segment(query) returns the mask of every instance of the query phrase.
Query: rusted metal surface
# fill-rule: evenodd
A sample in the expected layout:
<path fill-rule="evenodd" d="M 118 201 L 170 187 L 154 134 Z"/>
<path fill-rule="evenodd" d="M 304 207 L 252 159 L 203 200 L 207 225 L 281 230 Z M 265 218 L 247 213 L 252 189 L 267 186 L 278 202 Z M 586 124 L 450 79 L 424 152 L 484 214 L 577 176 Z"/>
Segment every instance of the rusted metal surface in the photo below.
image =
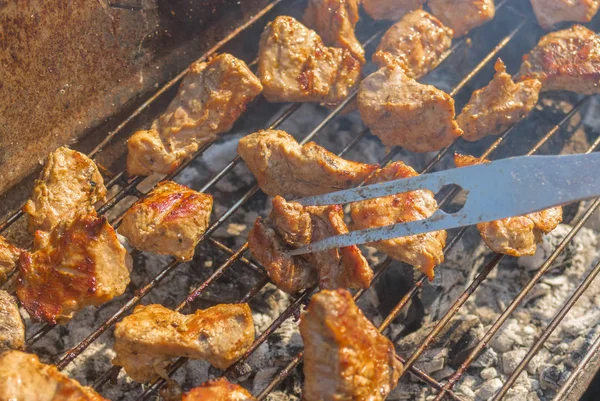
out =
<path fill-rule="evenodd" d="M 34 0 L 18 1 L 0 1 L 0 131 L 0 195 L 19 182 L 19 188 L 4 196 L 0 214 L 19 206 L 17 200 L 26 197 L 30 190 L 32 180 L 23 186 L 22 179 L 37 169 L 51 150 L 86 136 L 83 146 L 93 147 L 104 138 L 112 118 L 139 103 L 161 83 L 173 77 L 220 39 L 240 25 L 266 4 L 268 0 L 253 0 L 241 2 L 230 0 L 181 1 L 171 2 L 165 0 L 91 1 Z M 117 146 L 106 150 L 101 162 L 108 164 L 122 156 L 124 150 L 122 142 Z"/>

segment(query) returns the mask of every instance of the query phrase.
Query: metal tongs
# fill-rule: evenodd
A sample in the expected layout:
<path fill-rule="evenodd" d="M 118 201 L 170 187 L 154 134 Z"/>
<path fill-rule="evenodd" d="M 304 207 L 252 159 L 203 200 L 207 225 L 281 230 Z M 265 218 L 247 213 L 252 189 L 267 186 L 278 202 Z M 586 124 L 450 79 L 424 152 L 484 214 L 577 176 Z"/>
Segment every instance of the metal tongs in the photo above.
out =
<path fill-rule="evenodd" d="M 466 201 L 463 207 L 455 213 L 447 213 L 439 209 L 433 215 L 425 219 L 357 231 L 331 237 L 291 251 L 290 255 L 298 255 L 336 248 L 373 242 L 434 231 L 445 230 L 522 215 L 573 202 L 600 196 L 600 152 L 580 155 L 542 156 L 523 156 L 437 172 L 340 191 L 296 200 L 304 206 L 317 206 L 343 204 L 422 189 L 428 189 L 437 194 L 444 186 L 456 184 L 466 192 Z"/>

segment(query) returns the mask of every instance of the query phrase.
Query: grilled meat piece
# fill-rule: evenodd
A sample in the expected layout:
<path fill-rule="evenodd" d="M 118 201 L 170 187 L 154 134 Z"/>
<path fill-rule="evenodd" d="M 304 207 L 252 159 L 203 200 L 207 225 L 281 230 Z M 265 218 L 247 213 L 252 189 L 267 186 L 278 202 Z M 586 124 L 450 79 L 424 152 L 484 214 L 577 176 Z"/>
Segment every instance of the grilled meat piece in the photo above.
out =
<path fill-rule="evenodd" d="M 599 9 L 600 4 L 600 0 L 531 0 L 532 7 L 540 26 L 545 29 L 549 29 L 557 23 L 564 21 L 571 21 L 584 23 L 590 22 Z"/>
<path fill-rule="evenodd" d="M 359 82 L 361 66 L 360 61 L 354 58 L 350 50 L 325 46 L 322 40 L 316 32 L 306 27 L 292 17 L 286 16 L 279 16 L 265 27 L 259 45 L 258 74 L 264 88 L 264 97 L 271 102 L 317 102 L 332 106 L 338 104 L 346 98 Z"/>
<path fill-rule="evenodd" d="M 420 9 L 427 0 L 362 0 L 362 4 L 364 9 L 368 15 L 377 20 L 397 20 L 403 17 L 404 15 L 413 10 Z"/>
<path fill-rule="evenodd" d="M 496 135 L 503 132 L 526 116 L 536 105 L 541 85 L 540 81 L 536 79 L 528 79 L 515 83 L 507 72 L 505 66 L 501 59 L 497 59 L 495 66 L 495 76 L 487 86 L 473 92 L 470 100 L 456 119 L 458 124 L 464 132 L 462 137 L 469 141 L 476 141 L 488 135 Z"/>
<path fill-rule="evenodd" d="M 399 65 L 388 65 L 370 75 L 361 83 L 358 94 L 358 106 L 362 120 L 382 141 L 387 147 L 400 146 L 411 151 L 420 152 L 435 151 L 449 145 L 456 138 L 463 134 L 454 118 L 455 114 L 454 101 L 449 95 L 433 86 L 421 84 L 407 76 Z"/>
<path fill-rule="evenodd" d="M 324 43 L 328 46 L 346 49 L 363 65 L 365 61 L 364 54 L 364 49 L 356 37 L 354 29 L 359 19 L 358 0 L 310 0 L 304 15 L 303 21 L 307 27 L 315 30 L 321 37 Z"/>
<path fill-rule="evenodd" d="M 178 93 L 161 116 L 154 121 L 150 130 L 138 131 L 127 141 L 128 147 L 127 170 L 129 174 L 147 175 L 153 172 L 166 174 L 172 172 L 186 157 L 190 156 L 206 143 L 214 141 L 219 134 L 229 131 L 234 123 L 244 111 L 248 103 L 261 93 L 262 89 L 260 82 L 244 62 L 229 54 L 222 54 L 206 62 L 196 62 L 191 65 L 180 86 Z"/>
<path fill-rule="evenodd" d="M 418 190 L 410 192 L 398 194 L 356 202 L 351 205 L 351 217 L 357 230 L 419 220 L 430 216 L 439 208 L 432 192 L 428 190 Z M 371 245 L 393 258 L 412 265 L 426 275 L 431 281 L 434 276 L 434 267 L 443 262 L 444 258 L 443 252 L 447 235 L 445 230 L 426 233 L 376 242 Z M 401 162 L 397 161 L 388 165 L 379 171 L 369 180 L 368 184 L 383 182 L 397 179 L 413 177 L 418 175 L 415 170 Z"/>
<path fill-rule="evenodd" d="M 307 401 L 383 401 L 396 385 L 403 368 L 395 356 L 394 345 L 373 326 L 356 305 L 348 291 L 340 289 L 335 291 L 323 290 L 313 296 L 306 312 L 301 319 L 299 328 L 305 346 L 304 359 L 304 370 L 305 380 L 302 398 Z"/>
<path fill-rule="evenodd" d="M 442 60 L 442 56 L 451 46 L 453 31 L 432 15 L 422 10 L 416 10 L 404 16 L 401 20 L 390 27 L 383 36 L 373 56 L 373 61 L 380 67 L 390 64 L 399 64 L 410 78 L 418 79 L 434 69 Z"/>
<path fill-rule="evenodd" d="M 117 355 L 113 361 L 114 365 L 123 366 L 132 379 L 139 382 L 147 382 L 158 376 L 166 377 L 164 370 L 173 358 L 183 356 L 193 359 L 206 360 L 217 368 L 222 369 L 229 367 L 247 351 L 254 339 L 254 328 L 251 310 L 247 304 L 218 305 L 204 310 L 199 310 L 191 315 L 185 315 L 156 304 L 145 306 L 137 306 L 132 314 L 115 325 L 115 350 Z"/>
<path fill-rule="evenodd" d="M 92 215 L 79 214 L 72 221 L 65 221 L 57 226 L 50 232 L 36 231 L 33 248 L 30 252 L 25 251 L 21 254 L 19 262 L 19 273 L 17 283 L 17 296 L 32 318 L 54 324 L 66 324 L 76 312 L 90 305 L 98 306 L 123 293 L 129 283 L 129 273 L 131 269 L 131 258 L 119 241 L 114 230 L 105 219 Z"/>
<path fill-rule="evenodd" d="M 9 241 L 4 237 L 0 235 L 0 284 L 6 281 L 9 273 L 11 273 L 15 268 L 22 250 L 9 243 Z"/>
<path fill-rule="evenodd" d="M 61 147 L 49 154 L 45 166 L 35 184 L 31 197 L 23 207 L 23 211 L 29 216 L 28 225 L 29 232 L 33 233 L 37 230 L 50 231 L 53 227 L 61 222 L 72 219 L 77 213 L 94 211 L 94 205 L 105 198 L 106 190 L 103 179 L 95 163 L 85 155 L 65 147 Z"/>
<path fill-rule="evenodd" d="M 0 290 L 0 351 L 7 349 L 21 349 L 24 347 L 25 339 L 25 329 L 16 300 L 9 294 L 6 291 Z"/>
<path fill-rule="evenodd" d="M 519 75 L 519 80 L 536 78 L 542 82 L 542 91 L 557 90 L 565 90 L 585 94 L 600 93 L 600 36 L 592 31 L 580 25 L 576 25 L 571 28 L 550 33 L 542 37 L 535 48 L 528 54 L 524 56 Z"/>
<path fill-rule="evenodd" d="M 429 0 L 428 5 L 434 15 L 442 21 L 447 26 L 452 29 L 454 33 L 454 37 L 459 37 L 464 35 L 474 28 L 480 26 L 494 18 L 495 12 L 495 7 L 494 0 Z"/>
<path fill-rule="evenodd" d="M 55 366 L 41 363 L 36 355 L 17 351 L 6 351 L 0 355 L 0 400 L 23 401 L 107 401 L 91 388 L 82 386 L 76 381 L 60 373 Z"/>
<path fill-rule="evenodd" d="M 275 230 L 270 221 L 266 221 L 259 217 L 255 222 L 253 228 L 250 232 L 248 238 L 248 244 L 253 256 L 267 269 L 267 272 L 272 281 L 282 290 L 289 293 L 294 293 L 303 289 L 312 287 L 318 283 L 317 272 L 306 258 L 290 256 L 287 252 L 290 248 L 283 243 L 282 240 Z"/>
<path fill-rule="evenodd" d="M 558 226 L 562 219 L 562 209 L 560 206 L 522 216 L 512 217 L 495 221 L 477 224 L 477 227 L 485 243 L 492 251 L 517 257 L 536 254 L 537 244 L 541 241 L 544 234 L 548 233 Z M 455 154 L 454 158 L 455 164 L 459 167 L 488 162 L 488 160 L 466 155 Z"/>
<path fill-rule="evenodd" d="M 368 288 L 373 276 L 372 271 L 357 245 L 299 256 L 290 256 L 287 251 L 336 235 L 347 233 L 348 229 L 343 220 L 342 206 L 306 207 L 294 202 L 287 202 L 282 197 L 276 196 L 273 200 L 273 209 L 268 219 L 258 218 L 248 237 L 249 248 L 253 255 L 267 270 L 268 275 L 281 290 L 292 293 L 314 286 L 318 282 L 321 288 L 333 289 L 338 288 Z"/>
<path fill-rule="evenodd" d="M 182 260 L 187 261 L 192 259 L 196 245 L 208 227 L 213 203 L 212 196 L 195 191 L 171 181 L 167 181 L 158 184 L 148 195 L 134 204 L 124 215 L 119 232 L 126 237 L 133 246 L 141 250 L 174 256 Z"/>
<path fill-rule="evenodd" d="M 241 139 L 238 146 L 238 153 L 256 178 L 261 189 L 268 195 L 295 196 L 308 196 L 326 193 L 348 188 L 358 185 L 372 173 L 378 166 L 365 164 L 346 160 L 331 153 L 313 142 L 301 145 L 290 135 L 284 131 L 276 130 L 258 131 Z"/>
<path fill-rule="evenodd" d="M 233 384 L 224 378 L 220 378 L 220 379 L 208 381 L 193 389 L 183 395 L 182 401 L 255 401 L 255 399 L 249 392 L 239 385 Z"/>

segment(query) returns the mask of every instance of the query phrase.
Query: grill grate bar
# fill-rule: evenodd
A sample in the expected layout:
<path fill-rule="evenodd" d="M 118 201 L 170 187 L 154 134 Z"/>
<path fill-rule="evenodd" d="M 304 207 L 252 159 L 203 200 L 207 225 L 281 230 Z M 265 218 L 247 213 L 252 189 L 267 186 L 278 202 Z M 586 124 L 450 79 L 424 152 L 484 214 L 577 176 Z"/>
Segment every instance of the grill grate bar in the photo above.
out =
<path fill-rule="evenodd" d="M 589 366 L 590 363 L 593 358 L 598 356 L 598 351 L 600 348 L 600 334 L 592 344 L 587 352 L 575 369 L 567 379 L 560 389 L 555 395 L 552 401 L 562 401 L 567 399 L 567 394 L 571 392 L 574 388 L 574 385 L 576 382 L 586 370 Z"/>
<path fill-rule="evenodd" d="M 579 285 L 574 293 L 555 316 L 551 322 L 528 352 L 524 358 L 512 373 L 498 393 L 494 397 L 491 401 L 497 401 L 504 397 L 510 388 L 527 365 L 560 323 L 573 306 L 590 285 L 600 271 L 600 261 L 596 265 L 585 278 L 583 282 Z M 596 209 L 600 203 L 600 199 L 597 199 L 593 208 Z"/>
<path fill-rule="evenodd" d="M 483 337 L 456 371 L 453 375 L 451 375 L 441 391 L 437 395 L 435 400 L 441 400 L 448 389 L 452 388 L 479 354 L 508 318 L 520 304 L 528 293 L 537 283 L 540 279 L 550 268 L 552 264 L 597 209 L 600 204 L 600 200 L 596 200 L 588 209 L 550 256 L 531 279 L 522 289 Z M 591 152 L 600 145 L 600 138 L 599 136 L 586 153 Z"/>

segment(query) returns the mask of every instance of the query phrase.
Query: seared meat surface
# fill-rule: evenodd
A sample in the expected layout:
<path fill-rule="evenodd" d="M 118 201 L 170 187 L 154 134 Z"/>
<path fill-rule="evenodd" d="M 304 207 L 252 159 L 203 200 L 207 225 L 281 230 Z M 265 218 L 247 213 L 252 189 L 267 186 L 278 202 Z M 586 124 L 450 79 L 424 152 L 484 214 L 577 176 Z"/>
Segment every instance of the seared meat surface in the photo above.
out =
<path fill-rule="evenodd" d="M 25 329 L 16 300 L 9 294 L 6 291 L 0 290 L 0 351 L 7 349 L 21 349 L 24 347 L 25 339 Z"/>
<path fill-rule="evenodd" d="M 305 346 L 304 357 L 304 371 L 305 379 L 302 398 L 307 401 L 383 401 L 396 385 L 403 368 L 395 356 L 394 345 L 373 326 L 356 305 L 348 291 L 340 289 L 335 291 L 323 290 L 313 296 L 306 312 L 301 318 L 299 328 Z"/>
<path fill-rule="evenodd" d="M 410 192 L 398 194 L 356 202 L 351 205 L 351 216 L 354 223 L 354 228 L 358 230 L 424 219 L 432 215 L 439 208 L 432 192 L 427 190 L 418 190 Z M 434 276 L 434 267 L 443 262 L 444 258 L 443 252 L 447 235 L 445 231 L 438 231 L 376 242 L 371 245 L 393 258 L 412 265 L 426 275 L 432 280 Z M 370 179 L 368 183 L 376 183 L 417 176 L 416 171 L 399 160 L 383 168 Z"/>
<path fill-rule="evenodd" d="M 318 102 L 328 105 L 336 105 L 345 99 L 356 86 L 360 79 L 361 62 L 355 59 L 351 51 L 347 49 L 325 46 L 319 35 L 290 16 L 279 16 L 268 24 L 262 34 L 259 45 L 258 74 L 264 89 L 263 93 L 266 99 L 271 102 Z"/>
<path fill-rule="evenodd" d="M 370 129 L 388 147 L 399 146 L 415 152 L 424 152 L 435 151 L 447 146 L 463 133 L 454 119 L 455 114 L 454 101 L 451 96 L 433 86 L 422 84 L 407 76 L 399 65 L 391 64 L 383 67 L 363 80 L 359 88 L 358 97 L 358 106 L 362 120 Z"/>
<path fill-rule="evenodd" d="M 315 30 L 321 37 L 324 43 L 329 46 L 346 49 L 361 63 L 365 63 L 364 54 L 364 50 L 355 35 L 355 26 L 359 19 L 358 0 L 310 0 L 304 15 L 303 21 L 307 27 Z"/>
<path fill-rule="evenodd" d="M 338 190 L 350 188 L 359 184 L 378 168 L 376 166 L 350 161 L 341 158 L 312 142 L 301 145 L 290 135 L 284 131 L 276 130 L 258 131 L 241 139 L 238 145 L 238 153 L 256 178 L 261 189 L 268 195 L 295 196 L 308 196 L 332 192 Z"/>
<path fill-rule="evenodd" d="M 418 79 L 432 70 L 441 62 L 443 54 L 451 47 L 453 31 L 432 15 L 422 10 L 416 10 L 404 16 L 401 20 L 390 27 L 383 36 L 373 56 L 373 61 L 380 67 L 390 64 L 399 64 L 410 78 Z"/>
<path fill-rule="evenodd" d="M 420 9 L 426 0 L 362 0 L 362 5 L 365 10 L 373 19 L 380 20 L 397 20 L 403 17 L 404 15 L 413 10 Z"/>
<path fill-rule="evenodd" d="M 592 94 L 600 92 L 600 36 L 592 31 L 580 25 L 576 25 L 571 28 L 549 33 L 541 38 L 536 47 L 528 54 L 524 56 L 519 75 L 520 80 L 536 78 L 542 82 L 542 91 L 555 90 L 564 90 L 576 92 L 582 94 Z"/>
<path fill-rule="evenodd" d="M 49 231 L 60 222 L 71 219 L 78 213 L 94 211 L 95 203 L 104 199 L 106 192 L 103 179 L 95 163 L 85 155 L 66 147 L 62 147 L 49 154 L 46 164 L 35 184 L 30 200 L 24 205 L 23 210 L 29 216 L 28 225 L 29 232 L 33 233 L 37 230 Z"/>
<path fill-rule="evenodd" d="M 150 130 L 138 131 L 127 141 L 128 147 L 127 170 L 130 175 L 147 175 L 153 172 L 165 174 L 172 172 L 186 157 L 190 156 L 206 143 L 214 141 L 219 134 L 229 131 L 234 123 L 244 111 L 248 103 L 261 93 L 262 89 L 260 82 L 244 62 L 229 54 L 222 54 L 206 62 L 196 62 L 191 65 L 180 86 L 178 93 L 161 116 L 154 121 Z"/>
<path fill-rule="evenodd" d="M 107 401 L 91 388 L 82 386 L 76 381 L 60 373 L 55 366 L 41 363 L 36 355 L 17 351 L 6 351 L 0 355 L 0 400 L 23 401 Z"/>
<path fill-rule="evenodd" d="M 254 401 L 255 399 L 249 392 L 239 385 L 230 383 L 229 381 L 224 378 L 219 378 L 219 379 L 208 381 L 192 389 L 183 395 L 182 401 Z"/>
<path fill-rule="evenodd" d="M 20 254 L 23 251 L 13 245 L 4 237 L 0 235 L 0 284 L 6 281 L 9 273 L 13 271 L 17 264 Z"/>
<path fill-rule="evenodd" d="M 564 21 L 571 21 L 584 23 L 590 22 L 599 9 L 600 4 L 600 0 L 530 0 L 537 19 L 540 26 L 545 29 L 549 29 L 557 23 Z"/>
<path fill-rule="evenodd" d="M 90 305 L 98 306 L 123 293 L 129 283 L 129 273 L 131 269 L 131 259 L 126 250 L 120 243 L 114 230 L 104 218 L 99 218 L 92 214 L 79 214 L 72 220 L 61 223 L 50 232 L 36 231 L 33 248 L 29 252 L 25 251 L 21 254 L 19 262 L 19 273 L 17 283 L 17 296 L 32 318 L 54 324 L 66 324 L 76 312 Z"/>
<path fill-rule="evenodd" d="M 215 367 L 221 369 L 229 367 L 247 351 L 254 339 L 254 328 L 251 310 L 247 304 L 222 304 L 203 310 L 199 310 L 191 315 L 184 315 L 158 305 L 137 306 L 132 314 L 115 325 L 115 350 L 117 355 L 113 361 L 114 365 L 123 366 L 130 377 L 139 382 L 147 382 L 159 376 L 165 377 L 164 369 L 174 358 L 183 356 L 188 358 L 206 360 Z"/>
<path fill-rule="evenodd" d="M 191 260 L 196 246 L 201 237 L 208 227 L 213 203 L 212 196 L 195 191 L 171 181 L 167 181 L 158 184 L 148 195 L 134 204 L 125 214 L 118 232 L 125 236 L 133 246 L 141 250 L 170 255 L 185 261 Z"/>
<path fill-rule="evenodd" d="M 469 141 L 476 141 L 488 135 L 496 135 L 503 132 L 526 116 L 536 105 L 542 82 L 536 79 L 528 79 L 515 83 L 507 72 L 505 66 L 501 59 L 497 59 L 495 66 L 496 73 L 491 82 L 484 88 L 474 91 L 469 102 L 463 109 L 457 118 L 457 123 L 463 131 L 463 138 Z"/>
<path fill-rule="evenodd" d="M 248 237 L 249 248 L 253 255 L 267 270 L 268 275 L 279 288 L 289 293 L 293 293 L 313 286 L 318 282 L 320 287 L 329 289 L 342 288 L 368 288 L 373 276 L 372 271 L 358 247 L 354 246 L 297 256 L 290 256 L 287 251 L 336 235 L 347 233 L 348 229 L 343 220 L 342 206 L 306 207 L 294 202 L 287 202 L 282 197 L 276 196 L 273 200 L 273 209 L 268 219 L 258 218 Z"/>
<path fill-rule="evenodd" d="M 489 248 L 495 252 L 518 257 L 535 254 L 537 248 L 537 244 L 541 241 L 544 234 L 548 233 L 558 226 L 562 219 L 562 209 L 560 206 L 521 216 L 513 217 L 485 223 L 478 224 L 477 227 L 484 241 Z M 489 160 L 476 158 L 472 156 L 455 154 L 454 159 L 457 167 L 461 167 L 481 163 L 487 163 Z"/>
<path fill-rule="evenodd" d="M 434 15 L 442 21 L 447 26 L 452 29 L 454 33 L 454 37 L 459 37 L 467 34 L 470 30 L 483 24 L 493 19 L 495 14 L 495 7 L 494 0 L 429 0 L 428 5 Z"/>

